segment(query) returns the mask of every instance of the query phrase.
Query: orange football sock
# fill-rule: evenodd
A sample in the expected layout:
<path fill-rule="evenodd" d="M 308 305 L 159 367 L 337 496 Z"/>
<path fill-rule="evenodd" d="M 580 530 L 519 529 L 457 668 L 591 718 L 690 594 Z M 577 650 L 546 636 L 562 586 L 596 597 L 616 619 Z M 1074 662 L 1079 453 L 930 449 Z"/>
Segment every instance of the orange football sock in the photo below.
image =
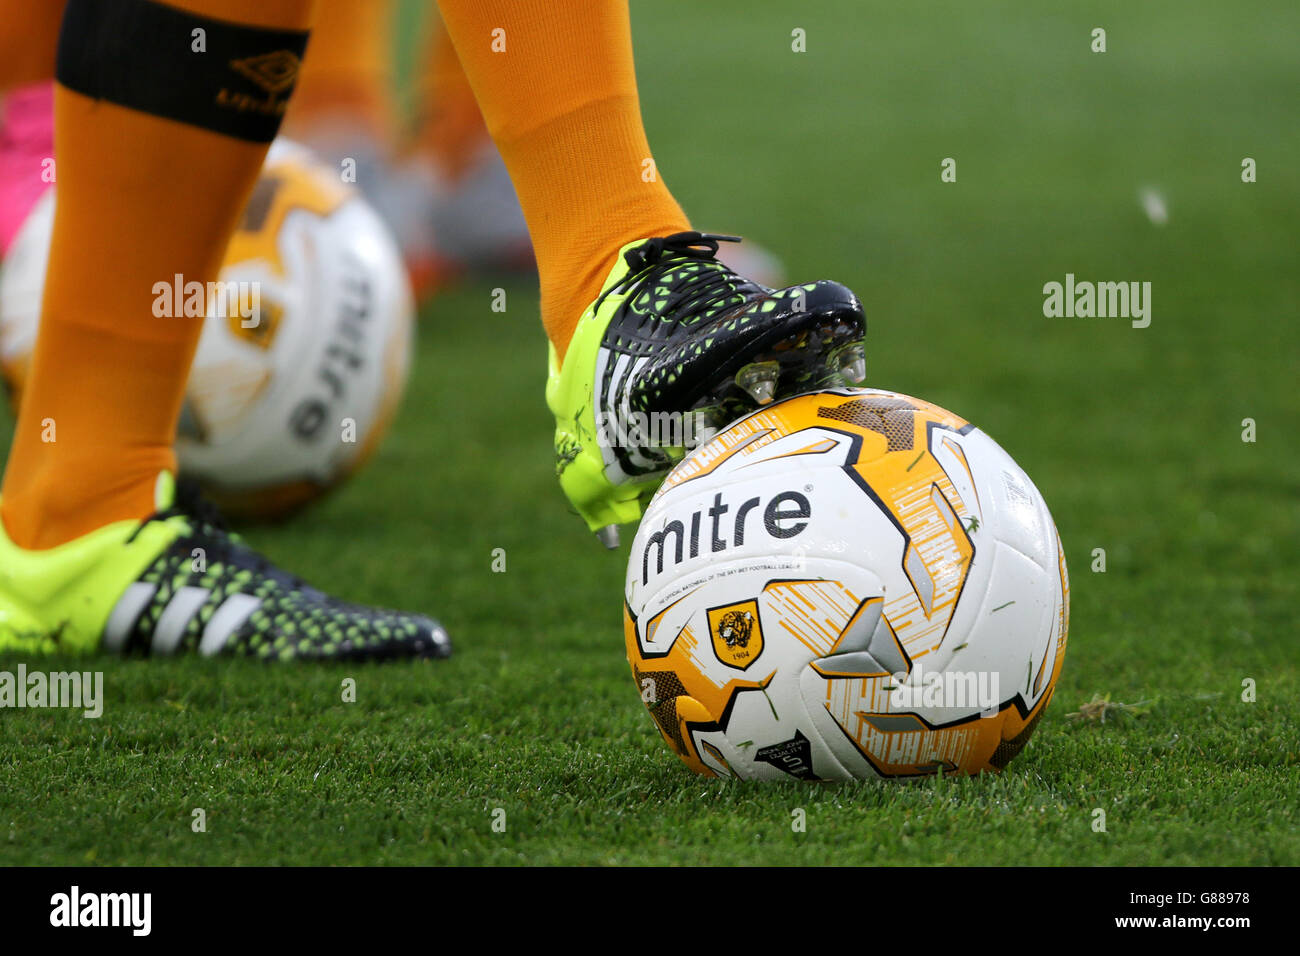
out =
<path fill-rule="evenodd" d="M 392 21 L 393 0 L 334 0 L 322 3 L 312 29 L 311 40 L 284 127 L 286 136 L 310 135 L 314 124 L 343 121 L 364 126 L 381 144 L 391 144 L 395 136 Z"/>
<path fill-rule="evenodd" d="M 457 55 L 449 34 L 439 21 L 432 26 L 421 62 L 422 72 L 419 111 L 414 139 L 415 150 L 432 158 L 440 173 L 454 181 L 468 169 L 490 137 L 472 88 Z"/>
<path fill-rule="evenodd" d="M 63 0 L 0 0 L 0 69 L 0 91 L 53 78 L 58 33 L 64 6 Z"/>
<path fill-rule="evenodd" d="M 205 283 L 217 277 L 224 250 L 260 168 L 276 120 L 250 119 L 251 110 L 218 110 L 218 91 L 200 84 L 191 100 L 161 97 L 159 111 L 196 109 L 210 125 L 267 124 L 240 138 L 69 90 L 62 52 L 55 101 L 57 203 L 41 323 L 5 475 L 0 517 L 14 543 L 27 548 L 51 548 L 118 519 L 146 517 L 154 508 L 153 491 L 159 470 L 175 470 L 172 442 L 202 317 L 155 316 L 155 283 L 172 283 L 174 276 Z M 83 22 L 99 19 L 99 40 L 111 48 L 97 61 L 75 60 L 77 82 L 106 82 L 118 96 L 158 96 L 157 85 L 115 82 L 111 66 L 133 71 L 150 56 L 149 44 L 162 42 L 157 34 L 115 38 L 102 20 L 116 6 L 70 3 L 62 44 L 78 7 Z M 224 21 L 232 31 L 244 26 L 302 33 L 310 24 L 313 0 L 172 0 L 168 15 L 192 14 Z M 248 102 L 287 96 L 298 57 L 285 53 L 279 36 L 246 45 L 266 63 L 270 49 L 280 74 L 251 70 L 258 79 L 249 86 L 233 69 L 213 74 Z M 111 43 L 131 43 L 139 56 L 116 58 Z"/>
<path fill-rule="evenodd" d="M 643 127 L 634 69 L 627 0 L 439 0 L 443 19 L 494 139 L 507 166 L 527 220 L 540 274 L 542 321 L 561 358 L 581 314 L 599 292 L 620 246 L 636 239 L 690 229 L 687 218 L 658 175 Z"/>

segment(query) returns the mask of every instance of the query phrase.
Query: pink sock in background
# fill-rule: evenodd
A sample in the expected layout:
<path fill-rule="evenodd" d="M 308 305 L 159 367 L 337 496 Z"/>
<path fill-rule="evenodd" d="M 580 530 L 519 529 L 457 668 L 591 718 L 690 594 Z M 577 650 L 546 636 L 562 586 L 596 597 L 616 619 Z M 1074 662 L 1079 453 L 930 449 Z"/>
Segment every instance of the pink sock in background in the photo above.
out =
<path fill-rule="evenodd" d="M 53 168 L 47 161 L 53 158 L 53 82 L 42 82 L 12 90 L 0 100 L 0 252 L 7 252 L 12 240 L 35 203 L 49 186 Z"/>

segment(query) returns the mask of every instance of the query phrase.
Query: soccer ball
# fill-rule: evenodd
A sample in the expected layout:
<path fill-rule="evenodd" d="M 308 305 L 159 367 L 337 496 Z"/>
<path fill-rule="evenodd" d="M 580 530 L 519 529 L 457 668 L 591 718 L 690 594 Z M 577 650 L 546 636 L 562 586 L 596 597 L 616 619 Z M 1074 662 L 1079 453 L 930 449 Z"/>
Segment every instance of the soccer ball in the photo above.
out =
<path fill-rule="evenodd" d="M 167 276 L 153 288 L 156 314 L 206 316 L 180 419 L 176 447 L 181 473 L 197 478 L 211 496 L 231 513 L 260 517 L 279 516 L 321 495 L 357 469 L 377 446 L 401 400 L 407 377 L 415 307 L 399 250 L 383 222 L 356 191 L 301 147 L 279 140 L 273 147 L 227 251 L 219 283 L 202 285 Z M 16 238 L 0 274 L 0 363 L 17 408 L 37 331 L 55 203 L 53 188 L 38 201 Z"/>
<path fill-rule="evenodd" d="M 1063 661 L 1068 627 L 1068 579 L 1059 537 L 1046 505 L 1030 479 L 990 437 L 958 417 L 930 403 L 886 390 L 836 389 L 790 398 L 747 415 L 688 456 L 672 471 L 649 504 L 631 549 L 625 593 L 625 642 L 637 690 L 666 742 L 697 773 L 753 780 L 860 780 L 1000 770 L 1023 748 L 1048 704 Z"/>

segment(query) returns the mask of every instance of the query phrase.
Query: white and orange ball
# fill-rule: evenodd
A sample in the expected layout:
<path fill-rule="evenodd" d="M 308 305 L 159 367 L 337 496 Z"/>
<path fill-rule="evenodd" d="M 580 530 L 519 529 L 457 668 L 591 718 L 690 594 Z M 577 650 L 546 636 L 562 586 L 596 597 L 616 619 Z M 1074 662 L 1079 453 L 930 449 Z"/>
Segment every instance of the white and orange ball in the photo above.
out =
<path fill-rule="evenodd" d="M 160 277 L 153 291 L 159 322 L 181 313 L 205 317 L 181 416 L 176 448 L 182 474 L 195 477 L 218 502 L 236 514 L 263 517 L 282 515 L 332 488 L 363 464 L 385 433 L 405 390 L 413 331 L 414 303 L 401 255 L 385 224 L 355 189 L 302 148 L 280 140 L 274 144 L 227 251 L 218 284 L 196 283 L 182 277 Z M 0 275 L 0 364 L 17 405 L 37 333 L 56 195 L 51 188 L 32 210 L 10 249 Z"/>
<path fill-rule="evenodd" d="M 651 501 L 632 546 L 625 591 L 625 641 L 638 692 L 668 745 L 697 773 L 757 780 L 862 780 L 1001 770 L 1024 746 L 1050 699 L 1064 658 L 1068 623 L 1068 581 L 1058 534 L 1043 498 L 1022 469 L 986 434 L 938 406 L 904 395 L 871 389 L 835 389 L 781 401 L 742 418 L 680 462 Z"/>

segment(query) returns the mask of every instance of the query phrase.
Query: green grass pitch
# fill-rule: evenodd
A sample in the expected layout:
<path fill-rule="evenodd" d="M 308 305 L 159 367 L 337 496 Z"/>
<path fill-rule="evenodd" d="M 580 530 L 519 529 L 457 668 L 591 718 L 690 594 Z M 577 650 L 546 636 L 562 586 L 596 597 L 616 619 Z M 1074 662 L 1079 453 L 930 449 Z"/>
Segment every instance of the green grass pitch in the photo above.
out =
<path fill-rule="evenodd" d="M 102 719 L 55 711 L 0 711 L 0 864 L 719 864 L 1300 864 L 1300 654 L 1297 650 L 1300 550 L 1296 225 L 1300 204 L 1300 132 L 1294 113 L 1300 9 L 1280 3 L 1090 2 L 1059 10 L 1016 4 L 672 3 L 633 4 L 643 108 L 660 170 L 700 228 L 751 235 L 781 255 L 795 278 L 838 277 L 858 290 L 869 313 L 868 381 L 948 406 L 994 435 L 1035 479 L 1055 513 L 1072 573 L 1072 630 L 1061 683 L 1030 744 L 1001 776 L 894 786 L 741 785 L 692 777 L 663 744 L 640 703 L 621 649 L 620 598 L 625 553 L 606 554 L 567 509 L 552 473 L 549 418 L 542 401 L 546 357 L 533 282 L 507 284 L 508 312 L 491 311 L 493 281 L 458 287 L 425 310 L 410 392 L 388 442 L 355 481 L 291 524 L 245 532 L 273 559 L 336 594 L 440 615 L 458 644 L 451 662 L 369 667 L 265 666 L 243 662 L 94 660 L 107 689 Z M 1152 323 L 1044 317 L 1042 286 L 1071 272 L 1081 279 L 1152 281 Z M 1067 718 L 1097 696 L 1136 706 L 1097 722 Z M 1169 222 L 1154 225 L 1137 198 L 1147 188 L 1164 197 Z M 1106 28 L 1107 52 L 1090 52 L 1092 28 Z M 957 182 L 940 182 L 943 158 L 956 159 Z M 1242 183 L 1243 158 L 1257 161 L 1258 182 Z M 791 52 L 793 28 L 806 30 L 807 53 Z M 506 573 L 491 571 L 495 548 L 506 549 Z M 347 678 L 356 679 L 356 703 L 340 699 Z M 192 832 L 194 809 L 206 811 L 206 832 Z M 1106 572 L 1091 571 L 1096 548 L 1106 550 Z M 1256 442 L 1241 440 L 1245 418 L 1256 421 Z M 806 811 L 806 832 L 793 832 L 794 810 Z"/>

